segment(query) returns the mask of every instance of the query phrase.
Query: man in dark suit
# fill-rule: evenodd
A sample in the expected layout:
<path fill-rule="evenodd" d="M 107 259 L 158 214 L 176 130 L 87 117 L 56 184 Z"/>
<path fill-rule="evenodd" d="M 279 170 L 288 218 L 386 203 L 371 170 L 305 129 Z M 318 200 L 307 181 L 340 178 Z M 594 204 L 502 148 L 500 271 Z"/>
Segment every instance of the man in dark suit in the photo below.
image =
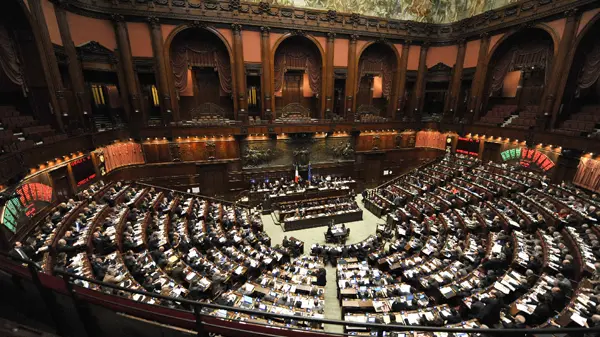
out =
<path fill-rule="evenodd" d="M 153 259 L 156 263 L 157 264 L 162 267 L 165 263 L 166 265 L 166 261 L 164 257 L 164 248 L 165 247 L 161 246 L 157 249 L 152 251 L 151 254 L 151 255 Z"/>
<path fill-rule="evenodd" d="M 564 260 L 562 264 L 562 269 L 561 273 L 568 279 L 575 279 L 575 268 L 573 264 L 568 260 Z"/>
<path fill-rule="evenodd" d="M 479 317 L 479 316 L 485 307 L 485 304 L 482 302 L 478 300 L 475 300 L 471 305 L 469 316 L 469 319 L 473 319 Z"/>
<path fill-rule="evenodd" d="M 317 280 L 316 285 L 323 286 L 327 285 L 326 284 L 326 272 L 324 268 L 320 268 L 317 273 Z"/>
<path fill-rule="evenodd" d="M 566 301 L 566 297 L 559 287 L 553 287 L 551 290 L 552 298 L 551 305 L 551 309 L 560 312 L 564 307 Z"/>
<path fill-rule="evenodd" d="M 501 322 L 503 327 L 507 329 L 525 329 L 526 327 L 526 319 L 525 317 L 521 315 L 517 315 L 512 322 L 508 323 L 503 321 Z M 518 333 L 512 334 L 513 333 L 509 334 L 512 336 L 523 337 L 527 335 Z"/>
<path fill-rule="evenodd" d="M 454 324 L 458 323 L 462 321 L 462 319 L 458 311 L 453 308 L 450 309 L 450 313 L 448 316 L 444 317 L 445 321 L 444 324 L 448 325 L 449 324 Z"/>
<path fill-rule="evenodd" d="M 65 240 L 67 245 L 72 246 L 74 245 L 77 240 L 77 239 L 73 234 L 71 231 L 66 231 L 64 236 L 64 240 Z"/>
<path fill-rule="evenodd" d="M 8 254 L 12 257 L 18 259 L 28 260 L 30 259 L 23 246 L 21 242 L 17 241 L 16 241 L 14 245 L 13 249 L 10 250 Z"/>
<path fill-rule="evenodd" d="M 489 297 L 482 300 L 485 305 L 478 318 L 481 323 L 491 326 L 497 323 L 499 319 L 500 311 L 502 308 L 502 300 L 497 298 L 495 292 L 491 292 Z"/>
<path fill-rule="evenodd" d="M 534 311 L 531 316 L 531 324 L 538 325 L 546 321 L 552 314 L 552 310 L 548 301 L 544 296 L 538 294 L 538 301 L 539 303 Z"/>

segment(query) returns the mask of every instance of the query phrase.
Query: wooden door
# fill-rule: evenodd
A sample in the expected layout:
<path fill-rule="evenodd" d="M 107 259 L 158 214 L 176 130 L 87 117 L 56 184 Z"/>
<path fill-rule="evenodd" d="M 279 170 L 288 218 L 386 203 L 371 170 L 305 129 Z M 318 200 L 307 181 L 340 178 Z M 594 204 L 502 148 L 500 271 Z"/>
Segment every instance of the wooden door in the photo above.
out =
<path fill-rule="evenodd" d="M 195 92 L 196 104 L 200 105 L 204 103 L 213 103 L 219 106 L 220 100 L 220 84 L 217 71 L 216 73 L 213 69 L 205 68 L 195 69 L 193 73 L 196 84 Z"/>
<path fill-rule="evenodd" d="M 285 106 L 291 103 L 301 103 L 302 99 L 302 94 L 303 74 L 298 72 L 287 72 L 284 77 L 284 85 L 282 95 L 283 101 Z"/>
<path fill-rule="evenodd" d="M 210 196 L 219 196 L 223 195 L 226 191 L 226 183 L 225 179 L 226 165 L 197 165 L 198 183 L 200 190 L 200 194 Z"/>

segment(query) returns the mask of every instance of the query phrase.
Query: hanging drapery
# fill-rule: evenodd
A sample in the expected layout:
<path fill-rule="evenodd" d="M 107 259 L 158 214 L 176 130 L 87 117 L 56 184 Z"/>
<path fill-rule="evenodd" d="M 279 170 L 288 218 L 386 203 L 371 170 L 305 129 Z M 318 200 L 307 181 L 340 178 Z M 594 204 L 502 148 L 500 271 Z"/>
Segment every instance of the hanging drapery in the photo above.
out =
<path fill-rule="evenodd" d="M 321 80 L 321 64 L 320 59 L 316 53 L 310 48 L 300 47 L 290 44 L 286 44 L 277 49 L 274 64 L 274 92 L 282 91 L 285 73 L 289 70 L 304 70 L 308 75 L 310 89 L 314 94 L 318 94 L 320 92 Z"/>
<path fill-rule="evenodd" d="M 15 47 L 7 29 L 3 26 L 0 26 L 0 65 L 2 69 L 8 78 L 14 83 L 22 88 L 25 94 L 26 90 L 22 72 L 21 69 L 19 59 L 17 55 Z"/>
<path fill-rule="evenodd" d="M 105 160 L 106 171 L 109 172 L 114 169 L 124 166 L 138 164 L 144 164 L 145 162 L 141 144 L 135 143 L 120 143 L 107 146 L 103 149 Z"/>
<path fill-rule="evenodd" d="M 416 137 L 415 147 L 422 147 L 440 149 L 442 150 L 445 149 L 446 135 L 437 131 L 418 131 Z"/>
<path fill-rule="evenodd" d="M 507 72 L 538 68 L 545 71 L 545 81 L 549 78 L 550 64 L 552 56 L 551 46 L 547 42 L 540 44 L 540 43 L 529 45 L 516 47 L 507 52 L 502 59 L 500 59 L 493 69 L 492 72 L 491 89 L 490 93 L 494 93 L 501 89 L 505 79 Z"/>
<path fill-rule="evenodd" d="M 392 90 L 393 75 L 392 70 L 393 65 L 389 55 L 380 56 L 382 55 L 372 50 L 368 50 L 360 56 L 359 67 L 359 75 L 357 79 L 357 83 L 360 84 L 361 79 L 366 75 L 378 75 L 382 77 L 382 93 L 384 97 L 389 97 Z M 357 94 L 359 89 L 359 85 L 357 85 Z"/>
<path fill-rule="evenodd" d="M 490 94 L 494 93 L 502 89 L 504 83 L 504 79 L 509 71 L 511 61 L 511 57 L 505 57 L 493 68 L 492 72 L 491 89 Z"/>
<path fill-rule="evenodd" d="M 171 60 L 175 81 L 175 88 L 181 93 L 187 88 L 188 78 L 188 67 L 212 67 L 218 73 L 220 85 L 223 92 L 228 93 L 232 93 L 232 81 L 230 61 L 227 51 L 210 44 L 204 44 L 199 41 L 187 41 L 182 45 L 175 46 L 173 49 Z"/>
<path fill-rule="evenodd" d="M 577 95 L 581 89 L 586 89 L 590 87 L 596 83 L 600 77 L 600 40 L 596 40 L 595 44 L 590 52 L 586 56 L 584 64 L 581 71 L 579 75 L 578 82 Z"/>
<path fill-rule="evenodd" d="M 586 158 L 581 158 L 579 163 L 578 170 L 573 180 L 574 184 L 588 189 L 596 192 L 600 192 L 600 161 L 592 159 Z"/>

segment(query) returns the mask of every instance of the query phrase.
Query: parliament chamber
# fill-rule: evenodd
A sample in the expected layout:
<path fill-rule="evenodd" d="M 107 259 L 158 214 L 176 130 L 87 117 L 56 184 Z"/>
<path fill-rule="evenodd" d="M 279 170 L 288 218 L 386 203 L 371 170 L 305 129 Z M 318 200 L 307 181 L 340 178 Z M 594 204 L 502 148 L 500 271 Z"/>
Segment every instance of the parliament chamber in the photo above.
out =
<path fill-rule="evenodd" d="M 404 337 L 431 336 L 600 336 L 600 0 L 358 0 L 336 1 L 277 0 L 3 0 L 0 18 L 0 336 L 192 336 L 311 337 L 340 336 Z"/>

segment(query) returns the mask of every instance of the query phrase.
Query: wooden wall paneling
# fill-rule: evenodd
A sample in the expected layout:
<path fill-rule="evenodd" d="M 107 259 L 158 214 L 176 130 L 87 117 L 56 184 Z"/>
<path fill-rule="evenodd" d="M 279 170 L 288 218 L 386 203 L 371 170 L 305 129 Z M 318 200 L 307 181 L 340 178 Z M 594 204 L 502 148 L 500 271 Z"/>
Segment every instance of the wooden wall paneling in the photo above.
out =
<path fill-rule="evenodd" d="M 382 173 L 382 165 L 385 158 L 385 154 L 381 153 L 377 153 L 373 154 L 365 153 L 364 175 L 364 179 L 367 186 L 372 186 L 376 185 L 381 181 Z"/>

